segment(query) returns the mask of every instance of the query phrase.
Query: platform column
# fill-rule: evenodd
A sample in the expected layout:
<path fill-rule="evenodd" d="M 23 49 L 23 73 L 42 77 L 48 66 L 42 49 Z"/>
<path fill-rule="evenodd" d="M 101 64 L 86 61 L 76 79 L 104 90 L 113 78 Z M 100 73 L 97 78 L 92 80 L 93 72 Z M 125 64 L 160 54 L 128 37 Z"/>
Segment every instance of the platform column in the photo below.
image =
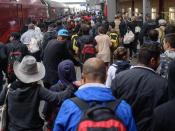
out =
<path fill-rule="evenodd" d="M 145 19 L 147 14 L 151 15 L 151 9 L 150 0 L 143 0 L 143 19 L 145 23 Z"/>

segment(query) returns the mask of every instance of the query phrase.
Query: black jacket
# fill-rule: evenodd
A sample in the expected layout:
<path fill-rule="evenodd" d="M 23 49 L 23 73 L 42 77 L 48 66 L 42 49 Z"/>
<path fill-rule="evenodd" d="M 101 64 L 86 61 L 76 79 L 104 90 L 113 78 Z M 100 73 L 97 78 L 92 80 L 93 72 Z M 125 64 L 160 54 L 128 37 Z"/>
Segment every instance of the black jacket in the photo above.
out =
<path fill-rule="evenodd" d="M 57 82 L 59 78 L 58 77 L 58 73 L 57 69 L 60 62 L 66 59 L 70 59 L 73 60 L 74 63 L 76 63 L 75 61 L 69 52 L 66 44 L 68 43 L 64 42 L 59 42 L 59 41 L 55 39 L 50 41 L 49 42 L 44 51 L 44 53 L 43 62 L 46 69 L 46 74 L 44 80 L 44 82 L 46 82 L 50 84 L 51 85 L 57 84 L 55 83 Z"/>
<path fill-rule="evenodd" d="M 153 121 L 152 131 L 175 131 L 175 61 L 171 62 L 173 63 L 170 63 L 169 67 L 168 82 L 168 87 L 169 101 L 166 103 L 162 105 L 161 105 L 154 110 Z"/>
<path fill-rule="evenodd" d="M 43 37 L 42 48 L 41 57 L 42 59 L 44 55 L 44 51 L 49 41 L 53 39 L 56 39 L 57 33 L 55 30 L 51 30 L 51 31 L 46 32 Z"/>
<path fill-rule="evenodd" d="M 25 84 L 18 81 L 13 83 L 12 84 L 9 91 L 7 103 L 8 103 L 8 131 L 26 131 L 24 130 L 33 131 L 39 131 L 42 129 L 43 125 L 43 121 L 40 117 L 39 113 L 39 109 L 40 101 L 43 100 L 50 102 L 59 103 L 61 102 L 72 95 L 74 91 L 74 87 L 71 86 L 67 88 L 64 92 L 56 93 L 50 91 L 43 87 L 42 87 L 38 84 Z M 5 87 L 0 96 L 0 105 L 2 105 L 7 91 L 7 87 L 6 89 Z"/>
<path fill-rule="evenodd" d="M 127 32 L 128 28 L 128 22 L 126 20 L 122 20 L 119 26 L 121 38 L 122 36 L 122 39 Z"/>
<path fill-rule="evenodd" d="M 133 67 L 135 68 L 119 73 L 112 83 L 112 90 L 115 97 L 119 99 L 124 99 L 132 106 L 133 112 L 136 122 L 138 129 L 138 131 L 149 131 L 150 126 L 151 122 L 151 118 L 153 113 L 154 108 L 163 103 L 167 101 L 167 81 L 161 77 L 151 70 L 146 68 L 140 67 Z"/>

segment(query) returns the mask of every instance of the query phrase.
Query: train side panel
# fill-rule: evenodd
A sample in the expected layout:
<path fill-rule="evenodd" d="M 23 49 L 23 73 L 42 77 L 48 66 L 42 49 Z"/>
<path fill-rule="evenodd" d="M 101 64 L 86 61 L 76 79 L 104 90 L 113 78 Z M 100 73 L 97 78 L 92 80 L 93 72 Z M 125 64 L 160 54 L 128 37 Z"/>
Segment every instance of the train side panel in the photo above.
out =
<path fill-rule="evenodd" d="M 3 42 L 7 42 L 7 41 L 9 37 L 9 35 L 11 32 L 18 31 L 20 27 L 20 22 L 18 16 L 18 4 L 14 3 L 8 3 L 2 2 L 4 3 L 0 3 L 0 17 L 1 15 L 0 20 L 0 41 Z"/>

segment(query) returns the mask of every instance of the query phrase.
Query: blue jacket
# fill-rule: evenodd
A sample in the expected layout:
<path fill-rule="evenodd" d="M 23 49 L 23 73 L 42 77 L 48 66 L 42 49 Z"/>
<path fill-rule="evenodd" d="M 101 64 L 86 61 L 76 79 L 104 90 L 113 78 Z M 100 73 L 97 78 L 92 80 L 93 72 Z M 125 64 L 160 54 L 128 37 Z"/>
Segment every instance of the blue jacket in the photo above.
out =
<path fill-rule="evenodd" d="M 55 123 L 53 131 L 76 131 L 77 126 L 83 114 L 81 110 L 77 107 L 75 103 L 68 99 L 63 103 L 61 108 L 59 112 L 55 121 Z M 79 98 L 83 100 L 88 102 L 91 101 L 98 101 L 107 102 L 113 100 L 115 100 L 115 98 L 112 94 L 112 93 L 111 89 L 105 87 L 105 85 L 101 84 L 96 84 L 92 83 L 94 84 L 86 84 L 80 87 L 76 93 L 75 91 L 75 95 Z M 117 109 L 116 110 L 116 114 L 124 123 L 127 128 L 127 131 L 137 131 L 134 118 L 133 119 L 131 107 L 124 101 L 122 100 Z"/>

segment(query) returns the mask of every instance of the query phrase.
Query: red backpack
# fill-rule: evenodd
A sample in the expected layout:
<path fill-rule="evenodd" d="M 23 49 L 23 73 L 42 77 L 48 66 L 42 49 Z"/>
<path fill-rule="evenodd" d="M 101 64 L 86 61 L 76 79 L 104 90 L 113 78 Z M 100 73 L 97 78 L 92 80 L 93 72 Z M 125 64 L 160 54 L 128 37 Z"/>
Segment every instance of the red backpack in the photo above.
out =
<path fill-rule="evenodd" d="M 81 52 L 82 56 L 81 61 L 84 62 L 88 59 L 94 57 L 95 57 L 96 53 L 96 52 L 95 48 L 93 44 L 89 43 L 90 44 L 85 44 L 83 47 L 82 51 Z"/>
<path fill-rule="evenodd" d="M 120 103 L 120 101 L 113 101 L 107 102 L 105 106 L 100 103 L 99 105 L 98 102 L 93 102 L 89 104 L 76 97 L 75 98 L 71 98 L 71 99 L 84 113 L 84 114 L 81 119 L 77 127 L 77 131 L 126 131 L 126 129 L 122 121 L 115 115 L 115 111 L 117 107 Z"/>

